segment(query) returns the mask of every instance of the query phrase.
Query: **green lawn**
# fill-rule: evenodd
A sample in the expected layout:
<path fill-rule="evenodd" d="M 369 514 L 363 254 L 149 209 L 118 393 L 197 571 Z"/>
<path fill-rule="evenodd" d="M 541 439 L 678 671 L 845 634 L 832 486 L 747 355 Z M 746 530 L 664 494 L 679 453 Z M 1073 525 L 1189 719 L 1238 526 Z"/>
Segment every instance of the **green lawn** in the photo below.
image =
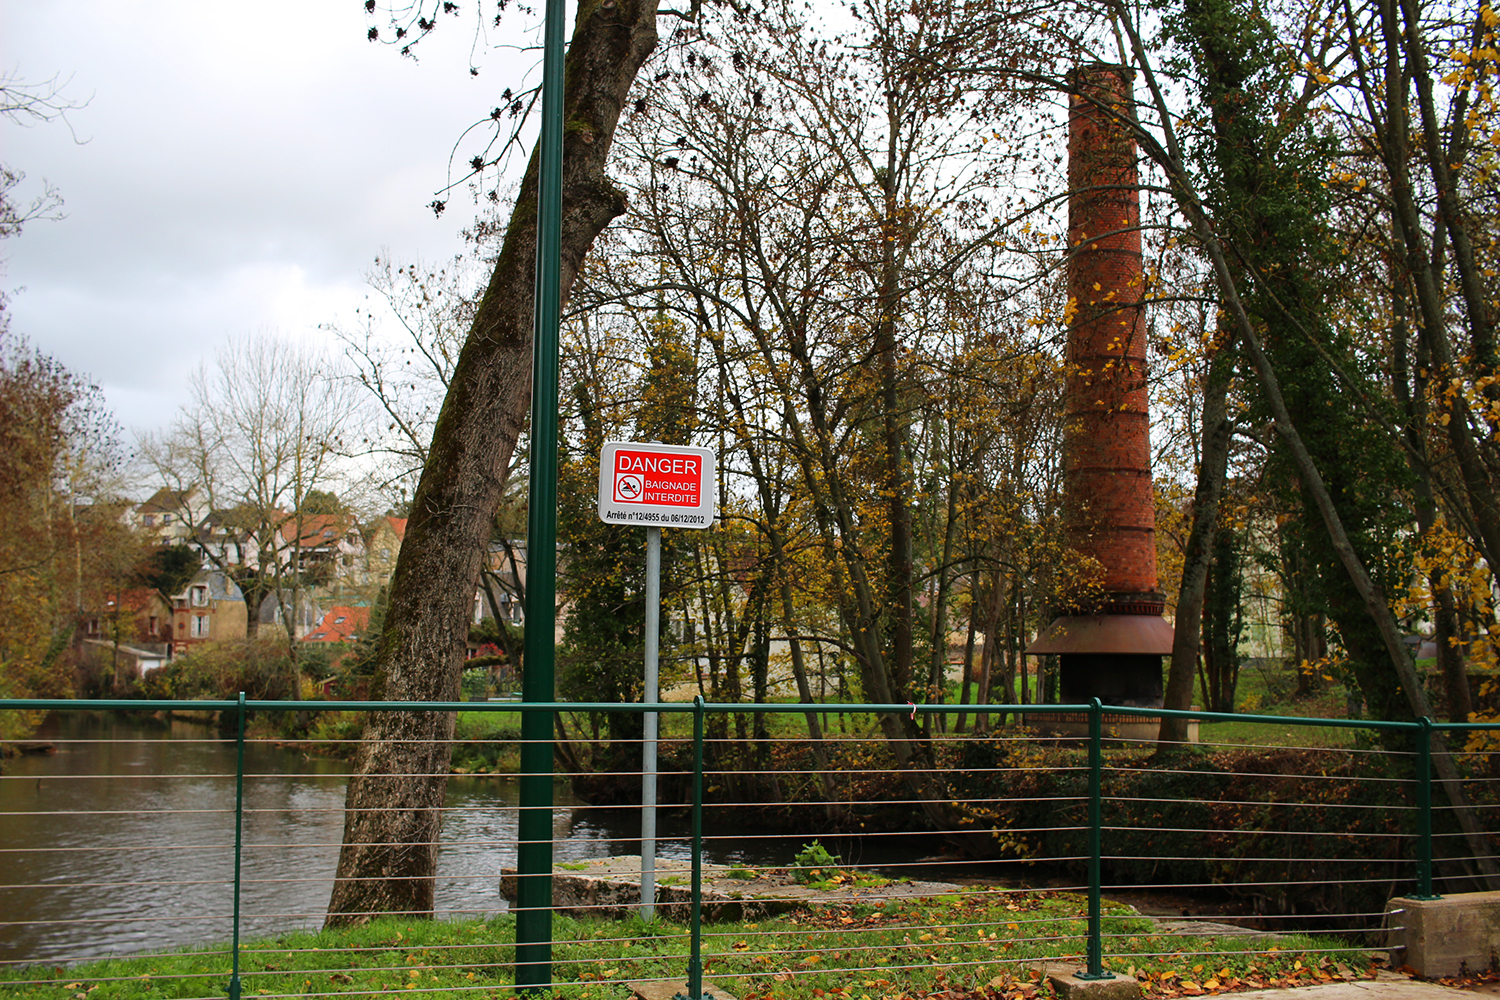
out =
<path fill-rule="evenodd" d="M 1071 894 L 977 890 L 929 899 L 863 903 L 831 902 L 756 921 L 706 925 L 702 948 L 705 980 L 745 1000 L 788 1000 L 826 995 L 877 1000 L 951 990 L 962 996 L 985 987 L 1003 997 L 1027 995 L 1033 962 L 1063 959 L 1080 963 L 1084 948 L 1086 900 Z M 347 931 L 290 933 L 241 947 L 243 996 L 412 995 L 447 998 L 511 996 L 514 919 L 506 914 L 487 921 L 437 922 L 383 919 Z M 1209 993 L 1241 982 L 1278 981 L 1302 970 L 1324 969 L 1351 976 L 1368 973 L 1369 959 L 1337 940 L 1302 937 L 1181 938 L 1162 934 L 1150 920 L 1108 903 L 1103 926 L 1108 969 L 1166 989 L 1197 981 Z M 579 919 L 557 914 L 553 920 L 555 996 L 568 1000 L 625 1000 L 630 979 L 684 978 L 690 942 L 686 927 L 667 921 Z M 35 1000 L 138 1000 L 222 996 L 228 980 L 229 950 L 222 948 L 94 962 L 71 968 L 38 968 L 0 973 L 0 997 Z"/>

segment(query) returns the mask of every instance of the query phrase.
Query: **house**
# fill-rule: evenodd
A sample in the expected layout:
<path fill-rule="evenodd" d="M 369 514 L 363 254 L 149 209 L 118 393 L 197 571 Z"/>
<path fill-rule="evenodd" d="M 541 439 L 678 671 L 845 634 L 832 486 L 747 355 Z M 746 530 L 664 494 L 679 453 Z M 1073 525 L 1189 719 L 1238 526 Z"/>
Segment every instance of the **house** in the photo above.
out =
<path fill-rule="evenodd" d="M 203 569 L 196 574 L 180 594 L 171 595 L 172 624 L 168 640 L 171 655 L 175 656 L 203 643 L 245 638 L 247 634 L 248 615 L 244 596 L 237 584 L 220 570 Z"/>
<path fill-rule="evenodd" d="M 172 625 L 172 608 L 157 591 L 148 587 L 135 587 L 118 591 L 105 599 L 102 606 L 86 608 L 80 616 L 76 634 L 79 641 L 96 640 L 112 643 L 123 642 L 145 647 L 169 642 Z"/>
<path fill-rule="evenodd" d="M 368 575 L 367 582 L 379 585 L 387 584 L 393 574 L 400 548 L 406 531 L 408 519 L 388 516 L 377 520 L 370 529 L 366 543 L 366 567 Z"/>
<path fill-rule="evenodd" d="M 260 566 L 260 540 L 253 530 L 241 526 L 233 511 L 215 510 L 210 512 L 197 524 L 194 534 L 194 543 L 204 557 L 206 567 L 241 567 L 254 571 Z"/>
<path fill-rule="evenodd" d="M 359 639 L 369 627 L 371 609 L 366 606 L 334 606 L 321 618 L 313 629 L 305 636 L 304 642 L 351 643 Z"/>
<path fill-rule="evenodd" d="M 277 543 L 278 557 L 284 566 L 295 566 L 305 577 L 322 587 L 339 583 L 359 585 L 366 559 L 366 546 L 363 536 L 349 518 L 335 514 L 286 515 L 277 529 Z"/>
<path fill-rule="evenodd" d="M 491 543 L 485 562 L 484 575 L 476 592 L 472 620 L 476 624 L 488 617 L 514 624 L 521 624 L 524 618 L 523 596 L 526 578 L 526 545 L 523 540 Z"/>
<path fill-rule="evenodd" d="M 308 593 L 304 590 L 296 592 L 296 603 L 293 611 L 293 595 L 285 591 L 273 591 L 265 595 L 260 604 L 257 615 L 258 628 L 285 629 L 285 621 L 288 614 L 294 615 L 293 638 L 301 640 L 316 626 L 324 614 Z"/>
<path fill-rule="evenodd" d="M 160 643 L 132 645 L 100 639 L 84 639 L 80 653 L 80 661 L 82 665 L 98 670 L 104 665 L 109 665 L 111 674 L 117 682 L 127 677 L 141 679 L 152 671 L 160 668 L 168 662 L 167 644 Z"/>
<path fill-rule="evenodd" d="M 208 512 L 205 502 L 196 486 L 183 490 L 173 490 L 164 487 L 158 490 L 148 499 L 132 509 L 132 527 L 163 544 L 178 544 L 192 536 L 195 527 Z"/>

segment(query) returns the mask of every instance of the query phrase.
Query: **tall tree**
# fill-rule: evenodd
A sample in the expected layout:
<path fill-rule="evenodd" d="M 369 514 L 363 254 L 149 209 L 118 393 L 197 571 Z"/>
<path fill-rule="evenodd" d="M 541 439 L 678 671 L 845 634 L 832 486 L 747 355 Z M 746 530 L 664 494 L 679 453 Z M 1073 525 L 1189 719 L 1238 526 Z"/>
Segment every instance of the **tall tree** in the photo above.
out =
<path fill-rule="evenodd" d="M 368 469 L 367 485 L 390 505 L 406 510 L 424 465 L 433 428 L 483 291 L 477 254 L 456 257 L 441 267 L 423 266 L 420 262 L 396 263 L 386 256 L 377 259 L 366 277 L 372 295 L 358 312 L 354 328 L 330 327 L 344 344 L 346 365 L 378 409 L 366 439 L 346 444 Z M 493 534 L 484 541 L 480 586 L 491 609 L 500 608 L 503 594 L 524 607 L 525 595 L 521 575 L 504 570 L 521 562 L 513 542 L 525 529 L 527 484 L 523 450 L 514 450 L 510 466 L 502 474 L 507 487 L 494 519 Z M 513 662 L 519 662 L 522 644 L 501 616 L 493 619 L 499 643 Z M 400 331 L 394 340 L 385 334 L 393 322 Z M 492 555 L 497 549 L 504 554 L 497 564 Z"/>
<path fill-rule="evenodd" d="M 116 425 L 97 387 L 7 331 L 0 315 L 0 501 L 7 512 L 7 530 L 0 534 L 0 693 L 7 697 L 57 697 L 72 692 L 72 675 L 65 655 L 82 615 L 102 608 L 126 569 L 120 558 L 134 553 L 120 514 L 120 469 L 122 458 Z"/>
<path fill-rule="evenodd" d="M 1167 19 L 1195 62 L 1209 110 L 1201 177 L 1195 170 L 1137 26 L 1121 3 L 1111 8 L 1144 75 L 1157 132 L 1140 132 L 1143 146 L 1167 175 L 1176 204 L 1209 260 L 1288 466 L 1294 471 L 1309 515 L 1307 530 L 1327 596 L 1360 684 L 1378 711 L 1406 717 L 1430 716 L 1431 709 L 1380 582 L 1369 564 L 1388 553 L 1389 527 L 1379 499 L 1389 497 L 1388 478 L 1373 483 L 1359 458 L 1375 461 L 1374 471 L 1396 476 L 1393 450 L 1372 445 L 1372 427 L 1390 426 L 1385 411 L 1371 404 L 1364 424 L 1353 418 L 1351 400 L 1360 400 L 1368 383 L 1335 360 L 1347 351 L 1319 292 L 1338 253 L 1324 228 L 1323 187 L 1309 182 L 1327 167 L 1305 112 L 1318 90 L 1314 83 L 1277 101 L 1286 84 L 1268 56 L 1266 16 L 1230 0 L 1185 0 Z M 1435 768 L 1488 880 L 1500 881 L 1440 732 L 1431 733 Z M 1281 371 L 1296 371 L 1296 382 L 1286 387 Z M 1374 571 L 1389 570 L 1389 561 L 1381 559 Z M 1324 468 L 1348 479 L 1324 477 Z M 1322 383 L 1326 394 L 1308 393 Z"/>
<path fill-rule="evenodd" d="M 480 557 L 505 485 L 505 473 L 528 412 L 537 237 L 539 155 L 534 151 L 522 180 L 495 266 L 458 359 L 436 424 L 393 578 L 379 659 L 383 698 L 402 701 L 450 701 L 458 697 L 470 602 L 479 577 Z M 348 786 L 344 838 L 326 924 L 336 926 L 358 922 L 367 913 L 396 911 L 418 915 L 432 912 L 438 837 L 454 719 L 442 713 L 377 713 L 370 722 Z M 607 224 L 626 210 L 624 195 L 606 178 L 605 169 L 617 124 L 636 75 L 658 40 L 656 5 L 639 0 L 580 6 L 566 58 L 563 117 L 569 124 L 564 142 L 561 286 L 565 297 L 591 244 Z"/>

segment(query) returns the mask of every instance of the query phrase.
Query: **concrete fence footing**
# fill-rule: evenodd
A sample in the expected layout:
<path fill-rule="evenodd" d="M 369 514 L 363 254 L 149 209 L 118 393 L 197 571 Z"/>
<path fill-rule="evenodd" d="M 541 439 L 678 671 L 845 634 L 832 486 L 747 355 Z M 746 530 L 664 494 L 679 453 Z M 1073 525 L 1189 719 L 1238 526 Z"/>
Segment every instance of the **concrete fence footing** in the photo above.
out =
<path fill-rule="evenodd" d="M 1385 921 L 1392 964 L 1408 967 L 1420 976 L 1430 978 L 1461 976 L 1500 966 L 1500 891 L 1453 894 L 1433 899 L 1395 897 L 1387 903 Z"/>

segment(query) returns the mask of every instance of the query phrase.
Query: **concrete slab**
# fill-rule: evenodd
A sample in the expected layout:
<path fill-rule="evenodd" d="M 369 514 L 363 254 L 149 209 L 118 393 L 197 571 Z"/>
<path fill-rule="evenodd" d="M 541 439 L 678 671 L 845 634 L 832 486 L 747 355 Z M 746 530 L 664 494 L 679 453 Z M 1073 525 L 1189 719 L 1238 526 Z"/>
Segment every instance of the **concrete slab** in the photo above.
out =
<path fill-rule="evenodd" d="M 836 903 L 867 903 L 891 899 L 939 896 L 962 891 L 960 886 L 949 883 L 914 881 L 892 881 L 882 886 L 845 883 L 817 889 L 793 880 L 784 869 L 748 869 L 705 863 L 702 867 L 702 914 L 706 920 L 751 920 L 801 907 L 812 901 Z M 552 876 L 554 911 L 620 917 L 640 910 L 641 856 L 625 855 L 557 865 Z M 691 865 L 687 862 L 657 858 L 655 864 L 656 912 L 670 920 L 687 921 L 691 912 Z M 513 902 L 516 891 L 516 869 L 503 868 L 500 894 Z"/>
<path fill-rule="evenodd" d="M 1113 976 L 1108 979 L 1081 979 L 1077 972 L 1059 974 L 1055 973 L 1047 977 L 1047 982 L 1061 1000 L 1138 1000 L 1142 995 L 1140 984 L 1133 976 Z"/>
<path fill-rule="evenodd" d="M 1461 976 L 1500 965 L 1500 891 L 1453 894 L 1431 900 L 1400 897 L 1391 899 L 1386 907 L 1389 948 L 1395 965 L 1408 967 L 1420 976 L 1432 978 Z"/>
<path fill-rule="evenodd" d="M 1230 994 L 1237 1000 L 1462 1000 L 1473 997 L 1473 993 L 1398 976 L 1386 974 L 1374 980 L 1335 983 Z"/>
<path fill-rule="evenodd" d="M 631 982 L 626 984 L 632 991 L 633 997 L 639 1000 L 680 1000 L 688 997 L 688 981 L 654 980 L 652 981 Z M 737 999 L 714 984 L 705 983 L 701 998 L 689 998 L 689 1000 L 735 1000 Z"/>
<path fill-rule="evenodd" d="M 1312 984 L 1296 987 L 1240 991 L 1222 995 L 1237 1000 L 1455 1000 L 1474 999 L 1476 993 L 1413 979 L 1401 973 L 1382 971 L 1375 979 Z M 1078 963 L 1046 962 L 1032 963 L 1033 970 L 1041 973 L 1059 996 L 1073 1000 L 1112 1000 L 1117 994 L 1109 992 L 1082 992 L 1091 988 L 1099 990 L 1101 981 L 1066 982 L 1069 978 L 1076 980 Z M 1138 987 L 1134 993 L 1119 993 L 1119 997 L 1141 997 Z M 1120 976 L 1116 983 L 1135 984 L 1133 979 Z"/>

